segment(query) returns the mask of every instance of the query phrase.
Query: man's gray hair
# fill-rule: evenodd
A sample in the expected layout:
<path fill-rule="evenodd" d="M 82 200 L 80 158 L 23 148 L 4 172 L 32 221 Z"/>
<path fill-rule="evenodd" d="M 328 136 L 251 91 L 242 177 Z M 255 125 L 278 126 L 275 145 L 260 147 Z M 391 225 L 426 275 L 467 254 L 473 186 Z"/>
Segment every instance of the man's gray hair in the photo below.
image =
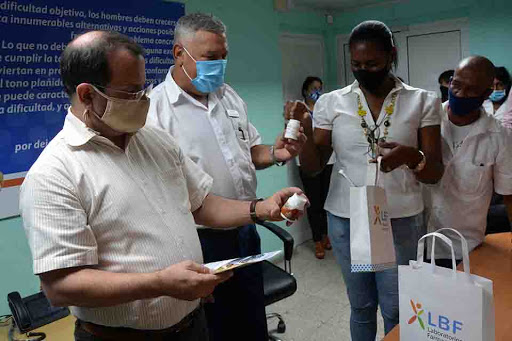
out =
<path fill-rule="evenodd" d="M 192 13 L 184 16 L 179 19 L 176 25 L 174 33 L 174 41 L 182 43 L 186 39 L 191 38 L 196 32 L 201 30 L 210 32 L 215 33 L 221 35 L 226 33 L 226 27 L 221 20 L 210 14 L 207 14 L 198 12 L 196 13 Z"/>

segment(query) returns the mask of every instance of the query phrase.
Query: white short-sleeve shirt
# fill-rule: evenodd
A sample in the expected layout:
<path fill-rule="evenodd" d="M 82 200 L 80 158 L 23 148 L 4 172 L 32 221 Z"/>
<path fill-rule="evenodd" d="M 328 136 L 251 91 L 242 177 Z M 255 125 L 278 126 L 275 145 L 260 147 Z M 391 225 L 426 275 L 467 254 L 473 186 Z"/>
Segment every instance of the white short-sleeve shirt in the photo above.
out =
<path fill-rule="evenodd" d="M 177 141 L 184 152 L 188 156 L 214 179 L 212 194 L 232 199 L 245 200 L 251 200 L 256 198 L 256 188 L 257 184 L 255 167 L 252 161 L 251 152 L 252 147 L 261 144 L 261 138 L 257 130 L 248 120 L 246 104 L 230 86 L 226 84 L 213 93 L 208 95 L 208 108 L 180 88 L 173 79 L 171 68 L 164 82 L 158 85 L 152 92 L 150 109 L 147 121 L 148 125 L 155 126 L 171 134 Z"/>
<path fill-rule="evenodd" d="M 33 271 L 37 274 L 64 268 L 86 266 L 105 271 L 121 273 L 145 273 L 157 271 L 184 260 L 192 260 L 202 264 L 202 253 L 192 213 L 201 206 L 212 185 L 212 179 L 193 162 L 183 154 L 173 138 L 165 132 L 151 127 L 145 127 L 131 136 L 124 151 L 91 129 L 71 113 L 67 114 L 63 128 L 44 150 L 29 171 L 21 188 L 20 207 L 24 226 L 33 257 Z M 71 307 L 73 314 L 83 320 L 106 326 L 120 326 L 141 329 L 165 329 L 175 324 L 197 307 L 199 301 L 188 302 L 169 297 L 140 300 L 115 306 L 97 308 Z"/>
<path fill-rule="evenodd" d="M 453 146 L 453 139 L 449 126 L 450 122 L 446 110 L 443 114 L 441 126 L 443 159 L 445 170 L 443 177 L 438 184 L 426 186 L 430 193 L 430 209 L 429 230 L 433 231 L 440 228 L 453 228 L 459 230 L 465 237 L 471 250 L 483 242 L 485 235 L 486 219 L 493 191 L 503 195 L 512 195 L 512 142 L 510 131 L 501 126 L 500 122 L 482 109 L 480 118 L 472 124 L 472 127 L 462 144 L 456 151 Z M 440 243 L 436 247 L 436 257 L 451 258 L 449 250 Z M 461 259 L 460 243 L 455 240 L 454 245 L 457 257 Z M 442 106 L 446 109 L 447 103 Z"/>
<path fill-rule="evenodd" d="M 501 105 L 495 112 L 493 104 L 494 103 L 490 100 L 488 99 L 484 101 L 483 106 L 483 107 L 487 113 L 488 114 L 495 117 L 499 122 L 502 122 L 504 118 L 504 115 L 506 111 L 507 107 L 507 105 L 505 105 L 506 102 Z"/>
<path fill-rule="evenodd" d="M 366 122 L 371 127 L 375 126 L 372 116 L 363 93 L 356 82 L 344 88 L 322 95 L 315 105 L 313 118 L 315 127 L 332 131 L 332 146 L 336 156 L 336 160 L 331 177 L 330 189 L 324 208 L 335 216 L 350 218 L 350 186 L 348 181 L 337 172 L 342 168 L 357 186 L 372 184 L 367 176 L 371 156 L 368 152 L 369 144 L 363 133 L 361 125 L 361 119 L 358 115 L 358 108 L 357 95 L 360 96 L 363 107 L 367 112 Z M 395 86 L 388 95 L 384 102 L 377 124 L 381 124 L 385 117 L 384 110 L 391 102 L 392 93 L 398 92 L 394 111 L 390 118 L 390 124 L 387 142 L 395 142 L 407 146 L 418 147 L 418 129 L 428 126 L 440 125 L 441 104 L 435 93 L 409 86 L 395 78 Z M 410 217 L 423 211 L 423 203 L 420 185 L 412 171 L 400 167 L 390 172 L 381 174 L 381 180 L 386 192 L 391 218 Z M 385 130 L 382 123 L 381 131 Z"/>
<path fill-rule="evenodd" d="M 335 163 L 336 159 L 336 157 L 335 152 L 333 152 L 330 157 L 327 163 L 327 165 L 333 165 Z M 297 166 L 301 166 L 300 162 L 300 158 L 298 156 L 295 158 Z M 310 111 L 310 117 L 313 118 L 312 114 L 314 113 Z M 314 119 L 313 121 L 313 130 L 314 128 Z M 309 109 L 308 110 L 309 112 Z"/>

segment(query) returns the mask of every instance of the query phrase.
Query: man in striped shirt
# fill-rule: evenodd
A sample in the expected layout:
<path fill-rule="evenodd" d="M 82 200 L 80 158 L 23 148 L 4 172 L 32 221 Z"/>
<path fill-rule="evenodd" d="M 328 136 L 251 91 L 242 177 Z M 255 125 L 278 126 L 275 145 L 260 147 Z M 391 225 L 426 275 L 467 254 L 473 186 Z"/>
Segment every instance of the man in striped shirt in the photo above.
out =
<path fill-rule="evenodd" d="M 158 129 L 144 126 L 149 105 L 145 83 L 145 63 L 143 49 L 131 39 L 119 33 L 92 31 L 75 38 L 64 51 L 61 58 L 61 77 L 72 102 L 63 128 L 45 149 L 28 173 L 21 191 L 20 205 L 25 229 L 33 257 L 34 274 L 39 275 L 45 292 L 54 306 L 70 306 L 77 319 L 76 340 L 138 339 L 151 340 L 204 340 L 208 338 L 204 316 L 198 300 L 211 294 L 216 285 L 229 279 L 231 274 L 214 275 L 202 265 L 202 255 L 195 224 L 217 227 L 233 227 L 251 223 L 252 219 L 279 220 L 280 207 L 292 193 L 301 193 L 300 189 L 287 188 L 260 202 L 230 200 L 209 194 L 213 180 L 185 155 L 170 135 Z"/>

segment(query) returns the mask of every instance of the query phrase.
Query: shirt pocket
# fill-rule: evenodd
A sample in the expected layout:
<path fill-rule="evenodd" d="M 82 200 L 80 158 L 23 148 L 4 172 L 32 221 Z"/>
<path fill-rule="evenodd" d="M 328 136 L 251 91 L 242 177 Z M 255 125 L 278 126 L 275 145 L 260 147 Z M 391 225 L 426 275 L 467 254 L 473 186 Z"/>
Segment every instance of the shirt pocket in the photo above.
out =
<path fill-rule="evenodd" d="M 245 145 L 249 143 L 250 142 L 249 133 L 246 126 L 245 122 L 239 117 L 241 116 L 236 116 L 233 114 L 234 110 L 227 110 L 231 113 L 229 114 L 228 114 L 230 122 L 234 131 L 238 141 L 241 145 Z"/>
<path fill-rule="evenodd" d="M 236 141 L 239 147 L 242 152 L 242 156 L 248 161 L 252 162 L 250 159 L 250 146 L 251 140 L 249 135 L 247 119 L 241 117 L 238 111 L 229 109 L 227 111 L 229 120 L 232 126 L 234 133 L 236 137 Z M 249 157 L 249 160 L 246 158 Z"/>
<path fill-rule="evenodd" d="M 478 196 L 482 195 L 485 190 L 486 184 L 486 179 L 489 179 L 489 175 L 492 170 L 492 164 L 481 162 L 483 163 L 478 162 L 474 163 L 470 162 L 465 162 L 467 163 L 454 165 L 450 169 L 450 179 L 449 183 L 444 182 L 443 186 L 452 186 L 454 191 L 465 196 Z M 463 200 L 464 196 L 458 196 Z"/>
<path fill-rule="evenodd" d="M 166 212 L 168 212 L 170 208 L 174 207 L 179 211 L 183 213 L 190 213 L 191 206 L 189 196 L 186 180 L 180 166 L 177 167 L 163 171 L 158 174 L 159 182 L 162 186 L 158 190 L 159 195 L 158 197 L 162 209 Z"/>

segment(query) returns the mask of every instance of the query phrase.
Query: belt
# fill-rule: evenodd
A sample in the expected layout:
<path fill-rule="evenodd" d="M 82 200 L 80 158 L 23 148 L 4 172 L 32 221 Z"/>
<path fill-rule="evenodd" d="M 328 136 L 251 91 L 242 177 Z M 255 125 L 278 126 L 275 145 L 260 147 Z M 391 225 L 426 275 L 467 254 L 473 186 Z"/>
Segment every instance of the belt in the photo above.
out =
<path fill-rule="evenodd" d="M 147 340 L 145 339 L 157 340 L 177 334 L 189 328 L 202 310 L 202 306 L 201 305 L 176 324 L 168 328 L 160 330 L 142 330 L 123 327 L 112 327 L 104 326 L 80 320 L 77 320 L 77 326 L 90 334 L 94 335 L 96 337 L 106 340 Z"/>

